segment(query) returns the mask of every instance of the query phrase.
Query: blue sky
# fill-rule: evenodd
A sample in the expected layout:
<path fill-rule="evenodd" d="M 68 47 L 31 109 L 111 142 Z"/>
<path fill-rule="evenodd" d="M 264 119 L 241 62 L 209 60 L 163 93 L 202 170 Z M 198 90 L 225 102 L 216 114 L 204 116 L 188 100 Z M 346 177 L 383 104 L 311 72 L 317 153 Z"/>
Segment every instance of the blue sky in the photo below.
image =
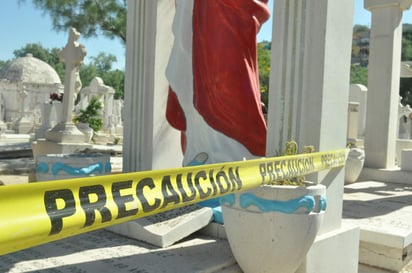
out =
<path fill-rule="evenodd" d="M 0 24 L 2 28 L 0 47 L 0 60 L 9 60 L 14 57 L 13 51 L 21 48 L 30 43 L 39 43 L 44 47 L 49 49 L 54 48 L 61 48 L 67 43 L 68 33 L 61 32 L 57 33 L 52 29 L 50 17 L 41 11 L 34 8 L 29 0 L 19 6 L 17 0 L 1 0 L 2 5 L 0 11 Z M 124 69 L 125 65 L 125 49 L 120 40 L 112 40 L 104 38 L 85 39 L 80 36 L 80 43 L 86 47 L 87 53 L 85 61 L 87 62 L 90 56 L 95 56 L 100 52 L 107 52 L 116 55 L 118 61 L 114 68 Z M 370 25 L 370 12 L 363 9 L 363 0 L 355 0 L 355 7 L 354 24 Z M 271 40 L 271 20 L 264 24 L 258 36 L 258 40 Z M 404 13 L 404 22 L 412 23 L 412 11 L 408 11 Z M 273 5 L 273 0 L 270 0 L 270 5 Z"/>

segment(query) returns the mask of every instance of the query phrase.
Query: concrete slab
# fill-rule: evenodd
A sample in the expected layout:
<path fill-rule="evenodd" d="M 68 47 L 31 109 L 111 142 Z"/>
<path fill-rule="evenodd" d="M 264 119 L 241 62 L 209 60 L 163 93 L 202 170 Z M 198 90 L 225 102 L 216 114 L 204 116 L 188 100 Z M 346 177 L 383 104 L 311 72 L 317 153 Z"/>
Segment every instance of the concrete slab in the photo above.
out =
<path fill-rule="evenodd" d="M 122 224 L 116 225 L 106 228 L 107 230 L 157 246 L 162 247 L 167 247 L 203 228 L 213 220 L 213 213 L 211 208 L 203 207 L 196 205 L 191 205 L 185 207 L 168 211 L 154 215 L 131 221 Z"/>
<path fill-rule="evenodd" d="M 408 262 L 412 260 L 412 186 L 407 184 L 402 184 L 367 181 L 345 185 L 345 192 L 343 204 L 343 218 L 345 223 L 359 225 L 361 230 L 360 235 L 360 240 L 359 261 L 364 264 L 398 272 L 407 265 Z"/>
<path fill-rule="evenodd" d="M 169 248 L 159 248 L 134 240 L 129 239 L 104 230 L 100 230 L 85 234 L 2 256 L 0 260 L 0 273 L 21 273 L 25 272 L 48 273 L 129 273 L 133 272 L 148 273 L 178 273 L 187 272 L 194 273 L 198 272 L 206 273 L 210 272 L 229 273 L 241 273 L 232 255 L 227 241 L 204 236 L 193 237 Z"/>
<path fill-rule="evenodd" d="M 0 174 L 0 185 L 6 185 L 21 184 L 28 183 L 28 176 L 26 175 L 8 175 Z"/>
<path fill-rule="evenodd" d="M 26 158 L 4 159 L 0 159 L 0 177 L 11 175 L 17 175 L 21 176 L 23 175 L 27 175 L 34 170 L 35 166 L 35 160 L 31 157 L 24 157 Z M 112 168 L 112 173 L 118 173 L 122 172 L 122 156 L 110 156 L 110 160 Z M 11 184 L 14 181 L 10 181 Z M 4 183 L 7 184 L 9 183 Z"/>
<path fill-rule="evenodd" d="M 392 169 L 377 169 L 364 167 L 358 179 L 358 181 L 377 181 L 386 182 L 391 181 L 389 182 L 394 183 L 407 184 L 412 185 L 412 171 L 406 171 L 402 170 L 398 167 L 396 167 Z"/>

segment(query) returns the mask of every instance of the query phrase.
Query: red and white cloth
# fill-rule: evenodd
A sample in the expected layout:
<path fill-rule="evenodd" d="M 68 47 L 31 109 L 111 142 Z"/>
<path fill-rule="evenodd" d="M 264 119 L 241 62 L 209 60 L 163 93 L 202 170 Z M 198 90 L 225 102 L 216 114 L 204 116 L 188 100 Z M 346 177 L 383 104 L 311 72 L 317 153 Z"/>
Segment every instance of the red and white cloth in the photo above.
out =
<path fill-rule="evenodd" d="M 166 73 L 170 86 L 166 115 L 167 119 L 172 126 L 182 132 L 182 146 L 185 156 L 183 165 L 187 165 L 196 155 L 205 151 L 209 157 L 208 163 L 247 159 L 265 155 L 266 135 L 267 129 L 261 107 L 256 49 L 257 45 L 256 37 L 261 25 L 269 18 L 270 12 L 266 0 L 176 0 L 176 13 L 173 24 L 173 31 L 175 39 Z"/>

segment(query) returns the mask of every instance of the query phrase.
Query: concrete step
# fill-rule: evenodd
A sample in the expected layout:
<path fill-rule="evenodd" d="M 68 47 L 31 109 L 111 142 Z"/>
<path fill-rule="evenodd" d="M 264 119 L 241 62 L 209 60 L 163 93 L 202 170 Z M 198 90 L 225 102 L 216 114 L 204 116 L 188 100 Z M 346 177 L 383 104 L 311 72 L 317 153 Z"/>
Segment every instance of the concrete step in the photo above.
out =
<path fill-rule="evenodd" d="M 360 226 L 360 239 L 359 262 L 363 264 L 395 272 L 401 272 L 406 265 L 412 260 L 412 187 L 407 184 L 390 183 L 371 181 L 364 181 L 351 184 L 345 186 L 345 192 L 343 204 L 343 222 Z"/>

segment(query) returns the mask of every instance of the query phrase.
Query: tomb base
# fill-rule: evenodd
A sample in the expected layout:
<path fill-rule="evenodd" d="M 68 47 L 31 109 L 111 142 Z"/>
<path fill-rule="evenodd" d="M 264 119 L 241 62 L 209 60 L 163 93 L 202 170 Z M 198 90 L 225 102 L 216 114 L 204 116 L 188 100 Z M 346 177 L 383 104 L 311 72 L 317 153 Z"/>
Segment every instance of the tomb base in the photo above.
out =
<path fill-rule="evenodd" d="M 85 141 L 85 135 L 72 123 L 63 123 L 63 122 L 58 124 L 50 130 L 46 132 L 45 133 L 46 139 L 50 141 L 56 142 L 71 143 L 84 143 Z"/>
<path fill-rule="evenodd" d="M 360 245 L 359 262 L 362 264 L 368 265 L 392 271 L 399 272 L 411 261 L 412 253 L 412 244 L 406 247 L 394 247 L 382 244 L 373 243 L 361 241 Z"/>
<path fill-rule="evenodd" d="M 92 144 L 82 143 L 72 143 L 56 142 L 44 139 L 38 139 L 32 143 L 32 147 L 34 160 L 36 160 L 37 156 L 41 155 L 50 154 L 72 154 L 81 152 L 87 149 L 91 149 L 92 148 Z"/>

